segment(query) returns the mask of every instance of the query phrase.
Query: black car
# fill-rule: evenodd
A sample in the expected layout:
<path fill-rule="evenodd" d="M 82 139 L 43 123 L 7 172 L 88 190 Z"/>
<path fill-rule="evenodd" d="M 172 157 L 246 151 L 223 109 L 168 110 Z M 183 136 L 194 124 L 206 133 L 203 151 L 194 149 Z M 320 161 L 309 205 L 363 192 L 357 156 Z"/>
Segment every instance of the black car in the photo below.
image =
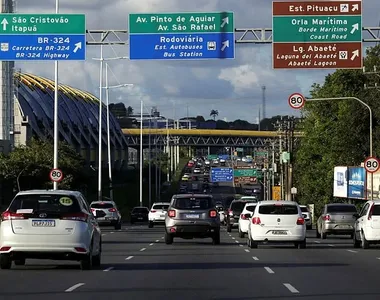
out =
<path fill-rule="evenodd" d="M 231 203 L 226 216 L 227 232 L 231 232 L 232 228 L 234 228 L 238 227 L 240 215 L 242 212 L 244 208 L 246 203 L 251 202 L 257 202 L 255 201 L 237 200 L 233 200 Z"/>
<path fill-rule="evenodd" d="M 149 211 L 148 207 L 135 207 L 131 212 L 130 216 L 131 224 L 133 224 L 139 222 L 146 222 L 148 221 L 148 217 Z"/>

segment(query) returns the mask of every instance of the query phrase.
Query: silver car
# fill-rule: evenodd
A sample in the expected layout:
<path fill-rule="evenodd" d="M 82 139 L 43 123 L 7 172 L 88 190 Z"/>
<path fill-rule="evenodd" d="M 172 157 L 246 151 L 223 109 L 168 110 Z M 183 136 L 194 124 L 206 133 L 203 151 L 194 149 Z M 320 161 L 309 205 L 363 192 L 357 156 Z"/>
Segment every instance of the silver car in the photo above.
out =
<path fill-rule="evenodd" d="M 188 194 L 186 195 L 174 195 L 168 209 L 168 213 L 165 220 L 165 240 L 166 244 L 172 244 L 174 237 L 179 237 L 184 239 L 201 238 L 211 237 L 214 245 L 220 244 L 220 218 L 211 195 L 199 194 Z"/>
<path fill-rule="evenodd" d="M 353 239 L 354 230 L 354 226 L 356 219 L 357 210 L 355 205 L 351 204 L 337 203 L 332 203 L 324 206 L 322 214 L 317 221 L 317 230 L 316 232 L 317 236 L 325 240 L 328 234 L 338 235 L 350 235 Z"/>
<path fill-rule="evenodd" d="M 122 226 L 121 215 L 117 207 L 115 202 L 111 201 L 95 201 L 90 204 L 91 210 L 94 214 L 95 215 L 97 211 L 101 212 L 102 217 L 97 218 L 99 225 L 105 225 L 114 226 L 115 230 L 120 230 Z"/>

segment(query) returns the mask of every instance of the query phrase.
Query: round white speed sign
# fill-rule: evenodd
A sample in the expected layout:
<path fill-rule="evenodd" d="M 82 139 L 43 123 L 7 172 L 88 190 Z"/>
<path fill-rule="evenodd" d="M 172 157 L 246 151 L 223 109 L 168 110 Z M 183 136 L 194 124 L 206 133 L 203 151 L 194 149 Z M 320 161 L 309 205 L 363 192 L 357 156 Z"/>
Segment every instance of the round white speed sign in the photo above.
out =
<path fill-rule="evenodd" d="M 364 165 L 364 166 L 367 172 L 372 173 L 374 173 L 379 170 L 380 165 L 380 161 L 377 158 L 373 157 L 369 157 L 365 160 Z"/>
<path fill-rule="evenodd" d="M 52 169 L 50 172 L 49 176 L 50 176 L 51 181 L 55 182 L 59 182 L 63 180 L 63 172 L 59 169 Z"/>
<path fill-rule="evenodd" d="M 295 94 L 290 95 L 288 99 L 288 102 L 290 106 L 294 109 L 300 109 L 304 106 L 306 101 L 305 97 L 301 94 L 297 93 L 293 93 Z"/>

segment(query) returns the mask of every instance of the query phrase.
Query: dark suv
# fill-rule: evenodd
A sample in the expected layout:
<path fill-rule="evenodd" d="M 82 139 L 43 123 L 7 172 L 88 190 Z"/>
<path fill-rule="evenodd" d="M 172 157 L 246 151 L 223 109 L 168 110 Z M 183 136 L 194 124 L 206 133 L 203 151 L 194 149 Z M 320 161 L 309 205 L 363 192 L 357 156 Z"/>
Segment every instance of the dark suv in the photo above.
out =
<path fill-rule="evenodd" d="M 165 220 L 165 240 L 166 244 L 172 244 L 174 237 L 179 237 L 184 239 L 203 238 L 211 237 L 213 241 L 213 244 L 220 244 L 220 218 L 211 195 L 199 194 L 188 194 L 186 195 L 174 195 L 168 209 L 168 213 Z"/>
<path fill-rule="evenodd" d="M 237 200 L 233 200 L 231 203 L 226 216 L 227 232 L 231 232 L 232 228 L 237 228 L 238 226 L 240 215 L 242 212 L 245 206 L 245 204 L 249 202 L 249 203 L 253 202 L 254 203 L 258 201 Z"/>

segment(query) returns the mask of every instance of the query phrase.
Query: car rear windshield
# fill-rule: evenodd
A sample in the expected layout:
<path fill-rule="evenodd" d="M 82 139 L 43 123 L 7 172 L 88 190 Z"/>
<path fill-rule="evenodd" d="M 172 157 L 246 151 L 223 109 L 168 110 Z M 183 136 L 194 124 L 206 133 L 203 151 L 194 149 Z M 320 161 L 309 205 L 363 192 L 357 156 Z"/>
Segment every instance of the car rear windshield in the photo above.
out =
<path fill-rule="evenodd" d="M 148 212 L 147 208 L 143 208 L 144 207 L 140 208 L 134 208 L 132 211 L 132 213 L 146 213 Z"/>
<path fill-rule="evenodd" d="M 93 203 L 92 205 L 91 203 L 91 208 L 100 209 L 107 209 L 112 208 L 114 207 L 112 203 Z"/>
<path fill-rule="evenodd" d="M 247 202 L 243 201 L 238 201 L 240 202 L 232 202 L 231 205 L 231 210 L 235 211 L 239 211 L 241 212 L 244 208 Z"/>
<path fill-rule="evenodd" d="M 259 214 L 265 214 L 284 215 L 294 215 L 298 214 L 298 210 L 296 205 L 261 205 L 259 208 Z"/>
<path fill-rule="evenodd" d="M 213 198 L 205 197 L 190 197 L 188 198 L 178 198 L 174 201 L 173 206 L 173 208 L 180 209 L 207 209 L 212 208 L 214 207 L 214 203 L 212 199 Z"/>
<path fill-rule="evenodd" d="M 308 207 L 300 207 L 302 212 L 309 212 L 307 208 Z"/>
<path fill-rule="evenodd" d="M 157 204 L 152 207 L 154 209 L 158 209 L 167 210 L 169 206 L 170 205 L 163 204 L 165 205 L 161 204 Z"/>
<path fill-rule="evenodd" d="M 380 205 L 375 205 L 373 209 L 372 214 L 374 216 L 380 216 Z"/>
<path fill-rule="evenodd" d="M 65 195 L 51 194 L 37 194 L 29 195 L 20 195 L 16 196 L 9 207 L 9 211 L 12 212 L 17 213 L 18 210 L 27 210 L 31 213 L 40 212 L 69 213 L 80 212 L 81 210 L 80 206 L 76 198 L 72 196 Z"/>
<path fill-rule="evenodd" d="M 328 206 L 327 207 L 327 213 L 356 213 L 357 211 L 355 206 L 353 205 L 330 205 Z"/>
<path fill-rule="evenodd" d="M 245 208 L 247 211 L 254 212 L 256 207 L 257 206 L 246 206 Z"/>
<path fill-rule="evenodd" d="M 257 202 L 258 198 L 257 200 L 257 197 L 253 197 L 255 196 L 251 197 L 242 197 L 241 199 L 248 202 Z"/>

